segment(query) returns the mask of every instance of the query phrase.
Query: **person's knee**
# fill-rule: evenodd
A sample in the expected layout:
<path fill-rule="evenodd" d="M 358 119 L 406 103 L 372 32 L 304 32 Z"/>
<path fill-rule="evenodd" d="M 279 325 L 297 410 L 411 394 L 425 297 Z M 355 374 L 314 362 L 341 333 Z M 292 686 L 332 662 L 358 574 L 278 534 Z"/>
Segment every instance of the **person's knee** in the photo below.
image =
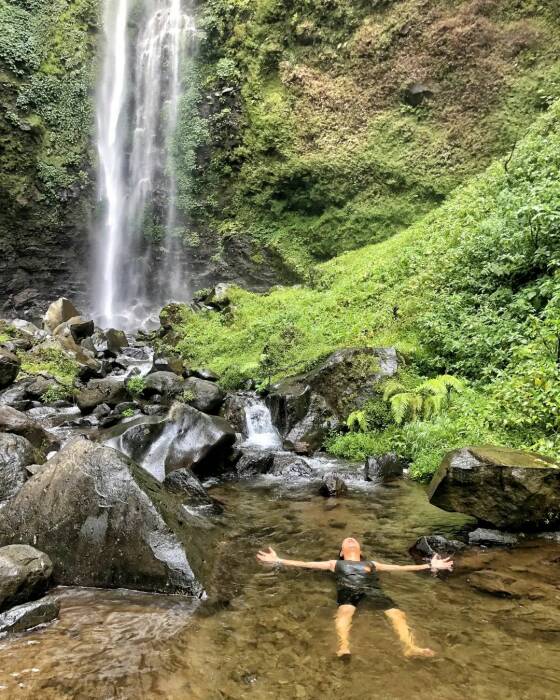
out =
<path fill-rule="evenodd" d="M 391 619 L 404 619 L 405 615 L 404 615 L 403 611 L 398 608 L 389 608 L 384 611 L 385 615 Z"/>
<path fill-rule="evenodd" d="M 349 605 L 342 605 L 338 607 L 337 614 L 337 618 L 351 618 L 356 610 L 355 606 Z"/>

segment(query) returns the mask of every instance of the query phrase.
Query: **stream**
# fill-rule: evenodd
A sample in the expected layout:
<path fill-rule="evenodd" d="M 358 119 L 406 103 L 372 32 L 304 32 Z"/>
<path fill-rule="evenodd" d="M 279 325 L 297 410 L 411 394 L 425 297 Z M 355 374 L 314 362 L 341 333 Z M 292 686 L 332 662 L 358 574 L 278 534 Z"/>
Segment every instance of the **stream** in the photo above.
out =
<path fill-rule="evenodd" d="M 358 611 L 352 633 L 353 658 L 348 666 L 335 657 L 334 613 L 336 608 L 334 583 L 330 573 L 271 569 L 256 564 L 255 551 L 272 544 L 283 557 L 314 559 L 335 558 L 342 537 L 351 533 L 361 541 L 367 556 L 394 563 L 411 563 L 407 550 L 416 538 L 431 531 L 453 536 L 467 523 L 466 517 L 449 514 L 428 505 L 422 485 L 402 480 L 385 486 L 363 482 L 356 465 L 336 463 L 349 485 L 349 496 L 335 500 L 318 497 L 314 480 L 286 482 L 274 477 L 261 477 L 245 482 L 216 483 L 209 492 L 226 506 L 216 588 L 206 602 L 120 590 L 59 588 L 50 593 L 61 599 L 61 618 L 49 626 L 0 641 L 0 698 L 74 699 L 161 698 L 172 700 L 319 698 L 343 700 L 354 698 L 509 699 L 555 699 L 560 682 L 560 620 L 558 600 L 496 598 L 469 586 L 469 571 L 486 566 L 502 571 L 531 570 L 536 581 L 550 573 L 550 562 L 560 562 L 560 546 L 552 541 L 527 541 L 512 551 L 481 550 L 458 558 L 456 571 L 448 579 L 424 573 L 383 574 L 382 586 L 405 610 L 421 644 L 429 644 L 438 652 L 435 660 L 405 660 L 382 613 L 364 608 Z M 318 474 L 334 466 L 329 458 L 310 460 Z"/>

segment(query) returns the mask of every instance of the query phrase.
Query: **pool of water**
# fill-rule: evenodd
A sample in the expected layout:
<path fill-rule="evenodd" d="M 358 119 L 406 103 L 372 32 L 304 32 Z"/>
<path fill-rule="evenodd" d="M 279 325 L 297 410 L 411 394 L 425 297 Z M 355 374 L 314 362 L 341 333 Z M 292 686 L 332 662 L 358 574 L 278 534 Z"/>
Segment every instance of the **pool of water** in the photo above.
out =
<path fill-rule="evenodd" d="M 272 544 L 283 557 L 314 560 L 335 558 L 342 538 L 351 534 L 362 542 L 366 557 L 394 563 L 411 563 L 408 549 L 418 536 L 435 532 L 452 535 L 465 526 L 466 519 L 429 506 L 422 486 L 404 480 L 388 486 L 351 482 L 349 496 L 335 501 L 317 497 L 315 483 L 303 482 L 287 486 L 278 479 L 260 480 L 214 485 L 210 493 L 226 505 L 226 520 L 208 601 L 198 602 L 182 598 L 121 591 L 58 589 L 51 593 L 61 599 L 61 618 L 52 625 L 0 641 L 0 697 L 55 699 L 161 699 L 178 700 L 299 699 L 320 700 L 381 699 L 480 700 L 546 700 L 558 697 L 560 685 L 560 545 L 553 541 L 528 541 L 513 550 L 469 553 L 459 558 L 453 575 L 437 577 L 425 572 L 382 575 L 382 585 L 407 614 L 420 644 L 431 646 L 438 654 L 431 660 L 406 660 L 382 612 L 359 608 L 352 631 L 352 660 L 347 664 L 337 659 L 333 619 L 336 608 L 332 573 L 262 567 L 255 561 L 256 550 Z M 528 591 L 518 598 L 496 597 L 473 587 L 473 573 L 481 569 L 508 580 L 521 578 Z"/>

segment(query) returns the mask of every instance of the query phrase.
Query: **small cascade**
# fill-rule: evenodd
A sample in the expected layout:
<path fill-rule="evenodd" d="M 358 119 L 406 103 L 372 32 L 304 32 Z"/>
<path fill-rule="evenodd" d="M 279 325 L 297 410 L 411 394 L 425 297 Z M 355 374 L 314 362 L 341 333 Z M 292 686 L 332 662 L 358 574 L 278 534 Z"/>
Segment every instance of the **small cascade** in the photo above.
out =
<path fill-rule="evenodd" d="M 253 447 L 264 450 L 282 450 L 282 440 L 277 430 L 273 424 L 270 411 L 262 399 L 254 395 L 249 400 L 244 409 L 248 438 L 244 441 L 243 446 L 248 447 Z"/>

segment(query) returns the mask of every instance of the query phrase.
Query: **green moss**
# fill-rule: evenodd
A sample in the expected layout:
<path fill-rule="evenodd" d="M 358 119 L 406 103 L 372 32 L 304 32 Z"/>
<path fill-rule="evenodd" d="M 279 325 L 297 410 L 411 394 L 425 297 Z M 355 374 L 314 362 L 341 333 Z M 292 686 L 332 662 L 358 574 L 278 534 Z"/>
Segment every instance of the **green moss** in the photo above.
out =
<path fill-rule="evenodd" d="M 53 376 L 63 385 L 68 388 L 71 388 L 79 370 L 79 365 L 64 352 L 55 348 L 48 348 L 46 349 L 38 349 L 24 353 L 18 353 L 21 360 L 21 371 L 25 374 L 38 374 L 45 373 Z"/>

